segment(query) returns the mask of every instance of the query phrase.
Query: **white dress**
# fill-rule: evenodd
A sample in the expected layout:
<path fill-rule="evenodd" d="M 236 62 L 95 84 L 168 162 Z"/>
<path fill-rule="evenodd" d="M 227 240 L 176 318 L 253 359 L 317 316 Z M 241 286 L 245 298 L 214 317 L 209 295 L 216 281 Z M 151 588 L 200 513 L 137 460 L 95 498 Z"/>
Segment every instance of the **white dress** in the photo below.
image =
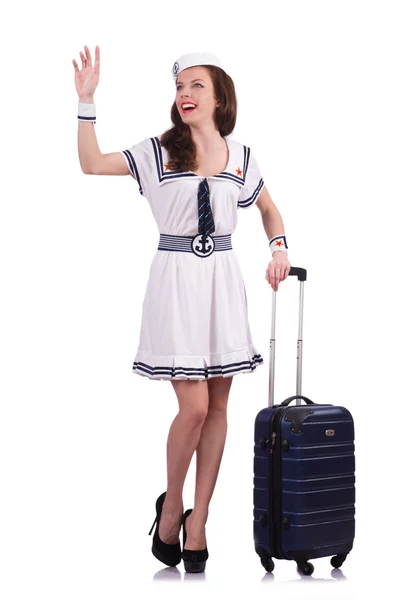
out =
<path fill-rule="evenodd" d="M 160 144 L 160 136 L 145 139 L 122 152 L 131 174 L 138 184 L 140 192 L 148 201 L 159 230 L 159 246 L 152 261 L 143 304 L 140 339 L 132 368 L 132 372 L 156 380 L 185 379 L 206 379 L 218 376 L 228 377 L 241 373 L 251 373 L 264 361 L 252 340 L 248 317 L 246 290 L 237 256 L 232 248 L 214 252 L 202 257 L 191 250 L 191 240 L 198 235 L 198 189 L 201 182 L 207 180 L 215 229 L 211 236 L 226 236 L 233 233 L 237 224 L 237 212 L 239 208 L 249 208 L 256 203 L 264 183 L 256 160 L 250 148 L 230 138 L 225 138 L 229 149 L 229 162 L 224 172 L 207 178 L 189 171 L 183 173 L 171 171 L 168 166 L 168 152 Z M 177 251 L 164 248 L 164 240 L 170 240 Z"/>

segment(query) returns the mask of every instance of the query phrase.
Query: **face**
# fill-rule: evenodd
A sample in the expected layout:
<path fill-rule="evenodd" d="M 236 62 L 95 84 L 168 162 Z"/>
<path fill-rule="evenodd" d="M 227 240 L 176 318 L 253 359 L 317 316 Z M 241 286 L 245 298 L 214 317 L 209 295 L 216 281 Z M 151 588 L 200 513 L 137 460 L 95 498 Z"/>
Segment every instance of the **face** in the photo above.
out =
<path fill-rule="evenodd" d="M 214 95 L 214 90 L 211 78 L 208 72 L 204 67 L 199 66 L 195 66 L 182 70 L 177 77 L 176 82 L 176 95 L 175 102 L 183 123 L 198 125 L 204 123 L 209 120 L 213 121 L 216 108 L 219 104 Z M 181 106 L 187 102 L 193 102 L 197 107 L 189 111 L 184 111 Z"/>

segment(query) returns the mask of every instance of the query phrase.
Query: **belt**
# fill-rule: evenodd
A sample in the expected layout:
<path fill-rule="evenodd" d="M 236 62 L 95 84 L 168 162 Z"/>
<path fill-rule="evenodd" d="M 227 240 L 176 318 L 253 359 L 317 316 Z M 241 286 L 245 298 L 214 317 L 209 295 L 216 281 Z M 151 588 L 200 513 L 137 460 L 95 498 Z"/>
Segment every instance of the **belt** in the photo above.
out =
<path fill-rule="evenodd" d="M 182 236 L 166 234 L 161 233 L 159 243 L 158 250 L 186 252 L 193 252 L 200 257 L 205 257 L 209 256 L 215 251 L 219 251 L 232 250 L 231 235 L 233 234 L 229 234 L 218 236 L 213 236 L 209 234 L 198 234 L 194 236 Z"/>

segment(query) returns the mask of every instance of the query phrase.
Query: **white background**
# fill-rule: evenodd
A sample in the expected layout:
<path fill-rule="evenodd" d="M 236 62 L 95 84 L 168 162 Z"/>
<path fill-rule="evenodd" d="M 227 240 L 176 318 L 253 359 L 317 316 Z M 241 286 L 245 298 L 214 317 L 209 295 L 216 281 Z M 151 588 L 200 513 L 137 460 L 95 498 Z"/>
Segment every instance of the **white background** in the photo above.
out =
<path fill-rule="evenodd" d="M 24 2 L 11 9 L 2 21 L 1 202 L 1 317 L 0 526 L 1 598 L 7 600 L 36 596 L 45 599 L 127 599 L 153 596 L 252 594 L 276 597 L 359 598 L 368 588 L 373 595 L 395 567 L 395 501 L 391 489 L 395 476 L 396 387 L 395 250 L 396 158 L 395 1 L 287 1 L 257 2 L 87 2 Z M 268 402 L 268 358 L 272 290 L 264 276 L 271 257 L 258 208 L 242 211 L 232 240 L 244 274 L 253 339 L 265 361 L 254 373 L 234 377 L 229 400 L 227 442 L 206 528 L 209 558 L 205 575 L 186 575 L 183 567 L 168 569 L 153 557 L 148 532 L 155 516 L 155 500 L 166 488 L 166 438 L 178 405 L 171 383 L 137 376 L 131 369 L 138 344 L 142 305 L 150 265 L 158 243 L 157 225 L 133 178 L 83 175 L 77 152 L 77 98 L 72 61 L 86 45 L 101 50 L 101 76 L 95 96 L 97 111 L 96 133 L 102 153 L 117 151 L 168 129 L 175 90 L 171 66 L 184 52 L 215 52 L 235 82 L 239 115 L 233 138 L 253 148 L 270 195 L 283 216 L 291 265 L 306 268 L 303 337 L 303 393 L 314 401 L 348 406 L 355 418 L 357 475 L 356 536 L 354 548 L 337 579 L 327 558 L 316 560 L 312 578 L 300 578 L 294 563 L 277 561 L 273 574 L 267 576 L 255 552 L 252 533 L 253 431 L 255 416 Z M 276 403 L 295 393 L 296 348 L 299 286 L 295 278 L 285 280 L 277 293 Z M 195 454 L 184 486 L 184 508 L 193 506 Z"/>

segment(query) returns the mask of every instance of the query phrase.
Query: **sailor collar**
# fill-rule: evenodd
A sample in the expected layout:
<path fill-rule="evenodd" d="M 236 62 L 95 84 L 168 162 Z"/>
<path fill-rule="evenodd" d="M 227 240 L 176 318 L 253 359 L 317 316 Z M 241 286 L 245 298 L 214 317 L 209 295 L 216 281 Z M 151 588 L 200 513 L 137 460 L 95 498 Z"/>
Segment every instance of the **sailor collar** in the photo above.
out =
<path fill-rule="evenodd" d="M 212 176 L 205 177 L 196 173 L 191 171 L 179 172 L 174 172 L 170 170 L 167 164 L 167 152 L 161 145 L 159 137 L 157 136 L 151 138 L 155 160 L 155 165 L 157 176 L 158 185 L 160 186 L 168 182 L 176 181 L 182 179 L 188 179 L 199 180 L 206 179 L 231 181 L 242 187 L 244 186 L 246 173 L 248 162 L 247 149 L 244 145 L 244 153 L 239 157 L 235 150 L 233 142 L 224 138 L 227 144 L 229 151 L 229 160 L 225 170 Z"/>

